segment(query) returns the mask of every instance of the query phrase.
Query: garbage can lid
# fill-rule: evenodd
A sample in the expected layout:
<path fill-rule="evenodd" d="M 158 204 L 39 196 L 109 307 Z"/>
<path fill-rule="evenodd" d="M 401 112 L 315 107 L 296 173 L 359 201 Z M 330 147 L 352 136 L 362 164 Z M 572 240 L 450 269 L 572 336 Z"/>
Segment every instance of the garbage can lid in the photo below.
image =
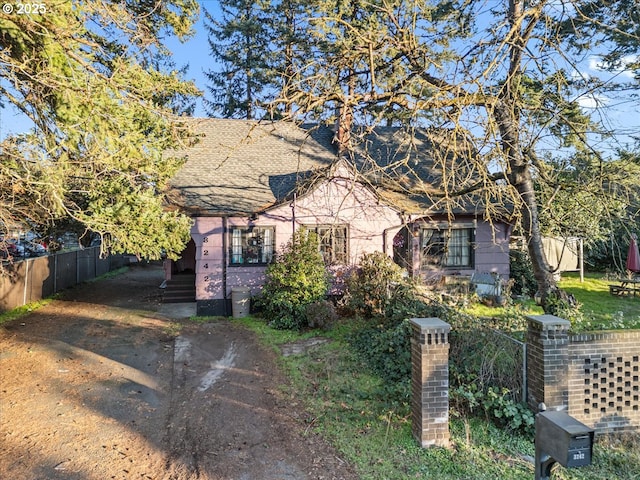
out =
<path fill-rule="evenodd" d="M 250 291 L 249 287 L 234 287 L 230 290 L 233 292 L 248 292 Z"/>

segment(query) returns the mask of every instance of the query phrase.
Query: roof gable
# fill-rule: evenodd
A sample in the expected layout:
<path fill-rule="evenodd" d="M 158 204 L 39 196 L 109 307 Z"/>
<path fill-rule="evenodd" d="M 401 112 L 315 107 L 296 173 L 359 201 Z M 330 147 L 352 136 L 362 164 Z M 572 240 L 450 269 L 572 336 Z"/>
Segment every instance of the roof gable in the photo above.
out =
<path fill-rule="evenodd" d="M 174 153 L 187 156 L 187 161 L 172 181 L 168 199 L 170 204 L 194 215 L 208 216 L 227 215 L 249 215 L 270 209 L 290 199 L 294 192 L 303 195 L 314 189 L 318 182 L 339 176 L 361 183 L 375 193 L 381 201 L 399 211 L 421 215 L 445 213 L 481 215 L 486 209 L 486 202 L 491 201 L 493 210 L 502 202 L 492 200 L 491 195 L 468 194 L 453 200 L 442 197 L 443 190 L 462 190 L 477 182 L 477 167 L 472 160 L 473 149 L 466 139 L 452 136 L 449 131 L 390 127 L 380 127 L 353 132 L 349 160 L 338 157 L 333 130 L 317 125 L 299 126 L 288 121 L 265 122 L 212 118 L 208 119 L 189 119 L 200 140 L 195 146 Z"/>
<path fill-rule="evenodd" d="M 320 129 L 308 131 L 290 122 L 262 122 L 222 119 L 189 119 L 200 140 L 194 146 L 171 154 L 186 155 L 187 161 L 170 183 L 171 187 L 168 197 L 171 204 L 193 214 L 208 215 L 236 215 L 249 214 L 266 209 L 286 199 L 300 181 L 319 169 L 327 167 L 336 159 L 331 133 Z"/>

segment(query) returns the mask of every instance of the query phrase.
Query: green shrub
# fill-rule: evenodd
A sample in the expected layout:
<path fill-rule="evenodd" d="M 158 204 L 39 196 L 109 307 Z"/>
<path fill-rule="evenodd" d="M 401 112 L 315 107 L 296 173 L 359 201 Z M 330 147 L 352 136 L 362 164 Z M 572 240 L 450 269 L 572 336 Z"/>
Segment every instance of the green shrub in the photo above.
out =
<path fill-rule="evenodd" d="M 344 300 L 346 306 L 353 312 L 366 318 L 372 318 L 378 316 L 384 316 L 387 307 L 391 299 L 395 286 L 403 281 L 403 270 L 387 255 L 381 252 L 375 252 L 370 254 L 365 254 L 361 257 L 358 269 L 351 274 L 347 281 L 347 289 Z"/>
<path fill-rule="evenodd" d="M 488 328 L 479 325 L 475 327 L 462 329 L 452 329 L 450 336 L 449 368 L 453 386 L 473 380 L 477 385 L 478 390 L 486 392 L 491 387 L 507 388 L 512 394 L 514 401 L 522 398 L 523 381 L 521 373 L 524 361 L 523 356 L 524 352 L 522 346 L 512 341 L 506 336 Z"/>
<path fill-rule="evenodd" d="M 513 431 L 521 433 L 531 438 L 535 433 L 535 415 L 526 404 L 514 401 L 508 390 L 490 386 L 487 390 L 479 390 L 477 381 L 473 380 L 450 389 L 450 402 L 453 414 L 460 416 L 466 416 L 481 413 L 488 419 L 500 427 Z"/>
<path fill-rule="evenodd" d="M 320 300 L 306 305 L 306 309 L 305 312 L 309 327 L 313 328 L 317 328 L 325 330 L 329 330 L 339 319 L 335 306 L 330 300 Z"/>
<path fill-rule="evenodd" d="M 436 317 L 440 311 L 439 306 L 419 296 L 418 291 L 414 283 L 407 281 L 402 281 L 394 287 L 391 297 L 387 303 L 386 308 L 384 313 L 386 321 L 389 325 L 393 326 L 407 319 L 414 318 Z"/>
<path fill-rule="evenodd" d="M 452 326 L 449 362 L 451 383 L 450 388 L 453 411 L 462 414 L 481 413 L 499 426 L 529 434 L 533 427 L 533 415 L 526 405 L 519 403 L 522 386 L 514 372 L 522 369 L 522 351 L 505 337 L 492 331 L 476 317 L 463 313 L 458 309 L 419 295 L 416 285 L 403 278 L 401 270 L 385 255 L 377 253 L 363 256 L 362 267 L 357 274 L 348 280 L 347 305 L 354 311 L 374 321 L 350 336 L 348 341 L 362 364 L 381 379 L 384 386 L 383 394 L 394 402 L 404 402 L 410 395 L 411 361 L 411 333 L 410 318 L 439 317 Z"/>
<path fill-rule="evenodd" d="M 411 328 L 409 321 L 404 321 L 388 329 L 383 325 L 365 328 L 355 333 L 347 339 L 361 360 L 368 368 L 385 382 L 398 383 L 410 378 L 411 374 L 411 350 L 410 346 Z"/>
<path fill-rule="evenodd" d="M 533 268 L 527 252 L 518 250 L 511 250 L 510 255 L 510 278 L 512 281 L 511 293 L 515 295 L 523 295 L 533 297 L 538 288 L 536 279 L 533 272 Z"/>
<path fill-rule="evenodd" d="M 521 403 L 523 386 L 522 381 L 523 351 L 522 347 L 495 329 L 498 325 L 491 325 L 489 321 L 449 309 L 442 311 L 442 318 L 452 325 L 450 337 L 449 367 L 450 375 L 450 396 L 452 412 L 465 416 L 471 414 L 482 414 L 498 426 L 531 435 L 533 427 L 533 414 L 525 404 Z"/>
<path fill-rule="evenodd" d="M 317 234 L 301 229 L 296 231 L 290 241 L 276 258 L 274 262 L 267 267 L 266 274 L 266 282 L 258 302 L 271 326 L 277 329 L 300 329 L 308 325 L 307 312 L 307 305 L 324 299 L 329 286 L 329 277 L 321 253 L 319 252 Z"/>

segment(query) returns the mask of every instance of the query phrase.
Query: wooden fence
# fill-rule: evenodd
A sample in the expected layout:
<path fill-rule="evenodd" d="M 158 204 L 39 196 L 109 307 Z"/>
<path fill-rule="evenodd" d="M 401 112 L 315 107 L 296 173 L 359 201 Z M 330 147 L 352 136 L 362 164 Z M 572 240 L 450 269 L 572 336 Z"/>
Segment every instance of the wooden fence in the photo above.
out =
<path fill-rule="evenodd" d="M 21 260 L 17 262 L 5 265 L 0 277 L 0 313 L 9 310 L 40 300 L 79 283 L 95 278 L 115 269 L 119 268 L 127 263 L 127 257 L 120 255 L 115 255 L 104 258 L 100 258 L 100 247 L 92 247 Z"/>

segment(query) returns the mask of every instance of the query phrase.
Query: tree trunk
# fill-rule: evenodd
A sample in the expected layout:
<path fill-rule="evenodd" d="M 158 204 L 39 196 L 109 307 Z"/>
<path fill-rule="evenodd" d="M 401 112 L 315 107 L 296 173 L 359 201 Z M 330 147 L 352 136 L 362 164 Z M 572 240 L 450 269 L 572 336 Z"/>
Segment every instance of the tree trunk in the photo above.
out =
<path fill-rule="evenodd" d="M 526 239 L 528 251 L 542 301 L 542 305 L 545 312 L 550 313 L 548 299 L 551 294 L 564 298 L 558 287 L 549 267 L 544 250 L 538 215 L 538 210 L 530 164 L 519 149 L 518 126 L 518 121 L 515 113 L 514 102 L 508 90 L 504 95 L 507 99 L 498 103 L 495 108 L 494 113 L 501 135 L 503 150 L 507 159 L 508 167 L 508 178 L 511 186 L 516 190 L 520 200 L 519 204 L 523 233 Z"/>
<path fill-rule="evenodd" d="M 530 169 L 526 161 L 524 166 L 519 174 L 514 176 L 512 184 L 519 194 L 521 201 L 522 229 L 527 242 L 527 247 L 533 270 L 538 286 L 538 291 L 541 296 L 543 309 L 548 313 L 547 303 L 548 296 L 553 292 L 558 295 L 559 290 L 546 258 L 543 246 L 542 237 L 538 216 L 538 209 L 533 186 L 533 181 Z"/>
<path fill-rule="evenodd" d="M 509 69 L 507 78 L 499 94 L 493 110 L 493 116 L 497 123 L 500 133 L 503 151 L 508 165 L 507 176 L 511 186 L 517 191 L 523 232 L 527 242 L 528 251 L 537 283 L 542 306 L 546 313 L 554 313 L 554 306 L 551 301 L 554 297 L 568 301 L 568 296 L 559 289 L 547 261 L 543 246 L 538 214 L 538 209 L 531 170 L 531 161 L 523 154 L 520 142 L 520 111 L 521 99 L 519 94 L 522 75 L 521 62 L 524 49 L 530 32 L 523 35 L 523 18 L 524 12 L 522 0 L 510 0 L 508 18 L 514 29 L 509 49 Z"/>

